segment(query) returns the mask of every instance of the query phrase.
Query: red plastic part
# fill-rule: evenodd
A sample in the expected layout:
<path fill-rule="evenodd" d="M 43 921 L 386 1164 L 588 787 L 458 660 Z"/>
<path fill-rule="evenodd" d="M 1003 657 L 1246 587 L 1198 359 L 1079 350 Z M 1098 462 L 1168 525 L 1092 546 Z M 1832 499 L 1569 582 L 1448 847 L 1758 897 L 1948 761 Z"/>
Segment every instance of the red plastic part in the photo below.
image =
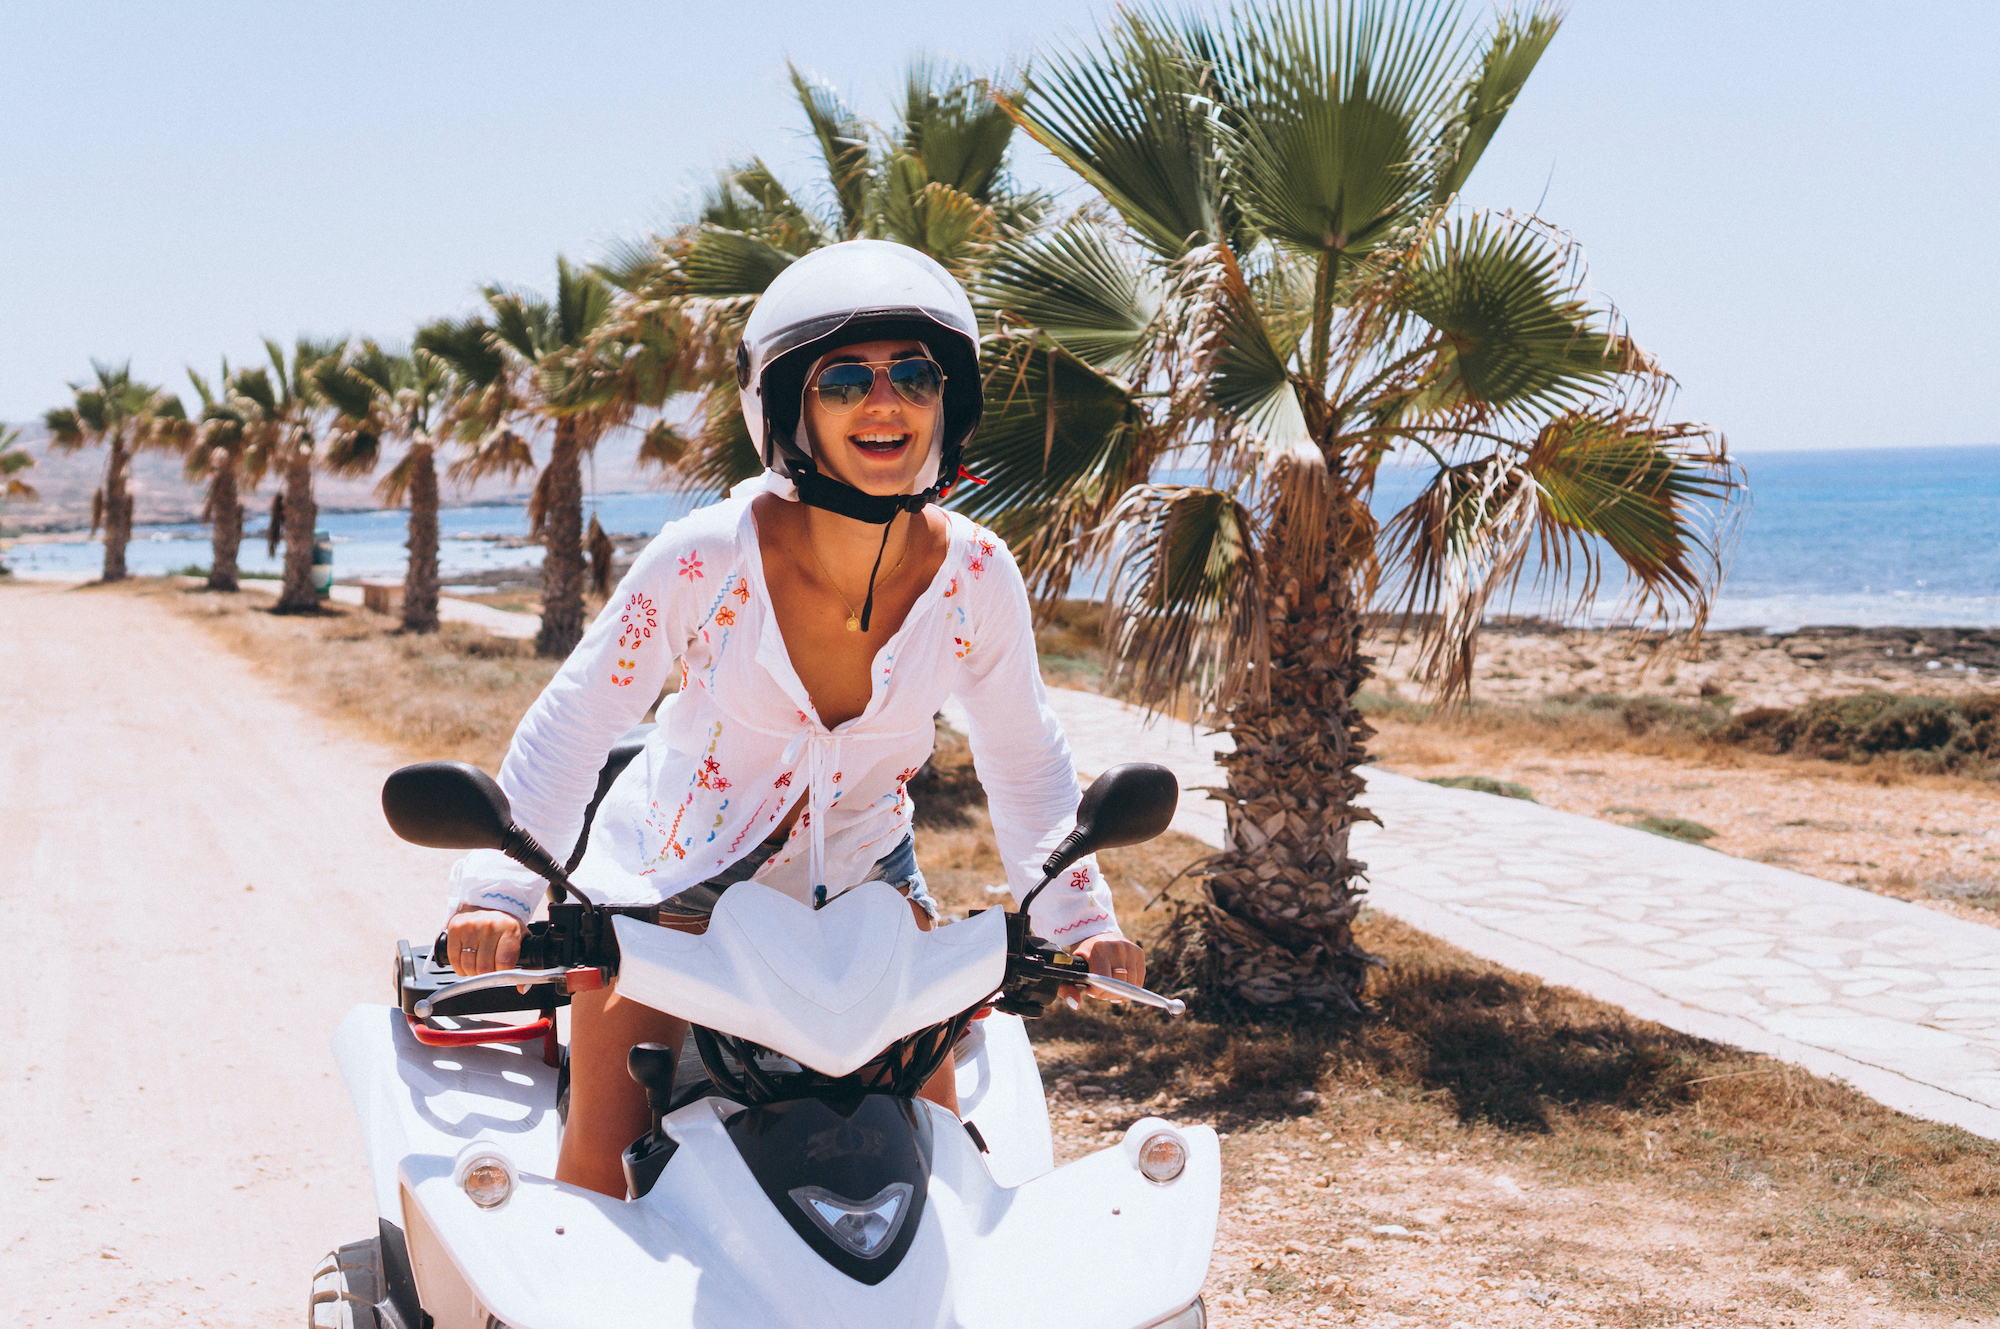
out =
<path fill-rule="evenodd" d="M 564 992 L 569 995 L 602 989 L 606 984 L 602 968 L 579 967 L 570 969 L 563 976 Z"/>
<path fill-rule="evenodd" d="M 526 1042 L 554 1035 L 555 1025 L 552 1015 L 546 1015 L 530 1024 L 515 1026 L 489 1026 L 452 1030 L 439 1029 L 426 1025 L 413 1016 L 408 1017 L 412 1034 L 422 1045 L 436 1047 L 459 1047 L 493 1043 Z"/>

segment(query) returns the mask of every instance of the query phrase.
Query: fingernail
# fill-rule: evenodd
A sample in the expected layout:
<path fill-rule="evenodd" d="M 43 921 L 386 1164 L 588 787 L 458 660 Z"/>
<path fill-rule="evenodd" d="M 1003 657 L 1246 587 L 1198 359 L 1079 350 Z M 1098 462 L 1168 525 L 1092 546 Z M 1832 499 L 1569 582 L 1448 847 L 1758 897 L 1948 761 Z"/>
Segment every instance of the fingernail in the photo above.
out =
<path fill-rule="evenodd" d="M 1074 997 L 1069 997 L 1065 999 L 1069 1008 L 1074 1011 L 1080 1010 L 1080 1005 L 1078 999 Z"/>

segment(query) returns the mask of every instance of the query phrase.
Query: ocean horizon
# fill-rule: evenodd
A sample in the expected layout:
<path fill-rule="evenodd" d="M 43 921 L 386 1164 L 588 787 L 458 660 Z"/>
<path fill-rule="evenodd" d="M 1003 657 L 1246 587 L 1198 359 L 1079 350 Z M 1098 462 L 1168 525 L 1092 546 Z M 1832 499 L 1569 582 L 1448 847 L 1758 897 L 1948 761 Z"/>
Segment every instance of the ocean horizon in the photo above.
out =
<path fill-rule="evenodd" d="M 1789 631 L 1806 625 L 2000 627 L 2000 445 L 1962 447 L 1752 453 L 1738 459 L 1748 477 L 1750 501 L 1736 519 L 1736 536 L 1709 626 Z M 512 567 L 538 568 L 543 551 L 528 544 L 525 505 L 518 503 L 480 503 L 445 508 L 441 514 L 442 580 Z M 333 536 L 337 577 L 401 577 L 405 564 L 403 510 L 322 513 L 320 525 Z M 592 495 L 585 505 L 613 535 L 648 535 L 713 496 L 653 491 Z M 160 575 L 209 562 L 208 532 L 194 523 L 137 527 L 127 561 L 134 575 Z M 102 539 L 78 537 L 15 542 L 6 553 L 7 564 L 27 579 L 95 576 L 102 563 Z M 1421 476 L 1400 468 L 1383 475 L 1374 506 L 1385 517 L 1413 495 Z M 254 521 L 243 544 L 242 567 L 247 575 L 277 574 L 281 561 L 266 556 L 262 521 Z M 1576 621 L 1597 624 L 1630 620 L 1619 585 L 1608 582 L 1591 611 Z M 1493 612 L 1553 616 L 1548 594 L 1523 588 Z"/>

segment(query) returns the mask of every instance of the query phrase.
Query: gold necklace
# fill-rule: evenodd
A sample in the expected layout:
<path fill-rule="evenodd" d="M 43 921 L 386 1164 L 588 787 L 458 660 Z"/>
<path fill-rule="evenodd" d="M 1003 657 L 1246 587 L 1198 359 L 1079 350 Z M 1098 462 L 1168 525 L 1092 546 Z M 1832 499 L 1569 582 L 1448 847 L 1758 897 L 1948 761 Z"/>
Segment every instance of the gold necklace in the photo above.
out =
<path fill-rule="evenodd" d="M 844 625 L 849 632 L 861 631 L 860 612 L 852 604 L 819 555 L 808 524 L 808 547 L 824 577 L 833 588 L 849 613 Z M 890 574 L 892 580 L 906 561 L 910 539 L 907 531 L 902 554 Z"/>

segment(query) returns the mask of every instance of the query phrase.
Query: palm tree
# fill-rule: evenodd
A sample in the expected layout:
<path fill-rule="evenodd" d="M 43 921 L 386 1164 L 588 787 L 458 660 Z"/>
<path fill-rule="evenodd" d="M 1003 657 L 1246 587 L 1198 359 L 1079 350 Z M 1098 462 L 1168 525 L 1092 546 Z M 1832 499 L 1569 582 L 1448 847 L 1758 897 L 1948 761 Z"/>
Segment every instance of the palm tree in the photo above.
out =
<path fill-rule="evenodd" d="M 1553 598 L 1588 603 L 1607 571 L 1623 574 L 1639 609 L 1682 612 L 1698 632 L 1719 570 L 1720 510 L 1735 483 L 1719 434 L 1666 418 L 1672 381 L 1586 293 L 1576 248 L 1542 221 L 1461 209 L 1456 196 L 1559 25 L 1549 6 L 1469 27 L 1452 0 L 1280 0 L 1231 12 L 1226 29 L 1162 11 L 1123 12 L 1097 42 L 1054 59 L 1007 110 L 1097 192 L 1097 201 L 1056 227 L 1004 242 L 977 292 L 991 320 L 988 416 L 970 463 L 992 482 L 964 500 L 1013 539 L 1040 596 L 1060 597 L 1083 562 L 1111 559 L 1107 628 L 1123 677 L 1148 707 L 1186 703 L 1220 717 L 1235 743 L 1225 765 L 1228 838 L 1164 943 L 1171 983 L 1250 1004 L 1353 1007 L 1370 961 L 1349 931 L 1361 903 L 1349 829 L 1374 816 L 1359 804 L 1369 728 L 1353 702 L 1373 662 L 1361 652 L 1365 613 L 1378 602 L 1403 606 L 1424 678 L 1448 698 L 1465 696 L 1484 607 L 1530 572 Z M 1382 465 L 1392 458 L 1429 468 L 1421 495 L 1379 527 L 1369 505 Z M 1201 472 L 1201 483 L 1161 483 L 1160 471 Z"/>
<path fill-rule="evenodd" d="M 380 459 L 385 440 L 401 440 L 404 454 L 378 485 L 376 493 L 386 506 L 410 505 L 402 626 L 406 632 L 426 633 L 438 630 L 439 562 L 439 490 L 435 450 L 445 431 L 454 397 L 454 379 L 443 360 L 422 348 L 407 354 L 389 353 L 371 340 L 341 359 L 321 361 L 312 374 L 317 388 L 336 413 L 325 458 L 326 467 L 336 475 L 355 476 L 372 472 Z"/>
<path fill-rule="evenodd" d="M 255 446 L 264 452 L 268 464 L 281 470 L 283 488 L 274 500 L 269 537 L 274 542 L 281 538 L 286 548 L 282 585 L 275 613 L 311 613 L 319 611 L 311 561 L 317 512 L 312 483 L 319 434 L 324 430 L 328 408 L 311 376 L 315 365 L 342 354 L 345 338 L 317 339 L 299 336 L 289 356 L 275 340 L 264 339 L 270 367 L 237 371 L 230 396 L 243 405 Z"/>
<path fill-rule="evenodd" d="M 20 429 L 0 429 L 0 480 L 4 480 L 4 486 L 0 486 L 0 500 L 18 499 L 31 502 L 38 501 L 38 492 L 25 481 L 18 478 L 19 472 L 35 466 L 35 458 L 18 444 Z"/>
<path fill-rule="evenodd" d="M 92 534 L 101 526 L 106 534 L 102 580 L 109 584 L 127 576 L 125 555 L 132 528 L 133 502 L 129 487 L 130 458 L 146 448 L 174 448 L 185 435 L 186 417 L 179 399 L 131 376 L 129 362 L 118 367 L 93 360 L 94 380 L 72 383 L 73 406 L 49 409 L 44 415 L 51 450 L 70 452 L 101 444 L 108 449 L 104 483 L 93 495 Z"/>
<path fill-rule="evenodd" d="M 224 358 L 215 388 L 192 368 L 187 373 L 203 405 L 185 453 L 183 474 L 191 482 L 207 482 L 202 518 L 212 531 L 212 558 L 205 590 L 231 592 L 240 590 L 239 554 L 245 517 L 244 493 L 260 484 L 267 469 L 268 454 L 264 445 L 268 431 L 258 430 L 259 407 L 237 392 L 237 378 Z"/>
<path fill-rule="evenodd" d="M 819 153 L 823 174 L 803 191 L 790 190 L 760 158 L 722 173 L 687 226 L 618 251 L 600 271 L 624 293 L 606 336 L 621 346 L 645 347 L 649 354 L 624 360 L 600 352 L 591 361 L 623 375 L 616 388 L 637 406 L 656 407 L 676 391 L 701 393 L 700 425 L 691 439 L 663 419 L 652 424 L 641 444 L 640 459 L 670 470 L 695 489 L 722 489 L 762 469 L 738 408 L 734 355 L 744 319 L 762 291 L 793 259 L 824 245 L 855 238 L 889 238 L 920 248 L 963 277 L 976 273 L 1001 239 L 1034 224 L 1049 206 L 1045 195 L 1017 187 L 1006 169 L 1014 123 L 989 94 L 989 84 L 962 67 L 919 61 L 909 66 L 895 124 L 884 130 L 870 125 L 834 92 L 791 67 L 791 84 Z"/>
<path fill-rule="evenodd" d="M 456 414 L 456 432 L 469 444 L 468 454 L 450 468 L 448 477 L 465 484 L 495 473 L 515 477 L 535 467 L 528 441 L 511 427 L 517 422 L 547 427 L 552 439 L 549 459 L 538 478 L 529 505 L 531 528 L 544 542 L 542 616 L 536 652 L 548 658 L 564 658 L 582 637 L 583 625 L 582 462 L 608 430 L 628 420 L 636 403 L 618 390 L 624 372 L 593 372 L 586 365 L 605 348 L 610 322 L 612 288 L 598 275 L 558 258 L 555 300 L 495 285 L 484 291 L 490 317 L 441 322 L 418 332 L 417 347 L 442 361 L 463 382 L 464 404 Z M 603 362 L 616 366 L 629 357 L 613 348 Z"/>
<path fill-rule="evenodd" d="M 30 502 L 38 501 L 39 495 L 35 488 L 19 477 L 19 472 L 34 467 L 35 457 L 17 445 L 21 430 L 0 428 L 0 503 L 14 498 Z M 0 576 L 8 575 L 8 570 L 4 562 L 0 560 Z"/>

